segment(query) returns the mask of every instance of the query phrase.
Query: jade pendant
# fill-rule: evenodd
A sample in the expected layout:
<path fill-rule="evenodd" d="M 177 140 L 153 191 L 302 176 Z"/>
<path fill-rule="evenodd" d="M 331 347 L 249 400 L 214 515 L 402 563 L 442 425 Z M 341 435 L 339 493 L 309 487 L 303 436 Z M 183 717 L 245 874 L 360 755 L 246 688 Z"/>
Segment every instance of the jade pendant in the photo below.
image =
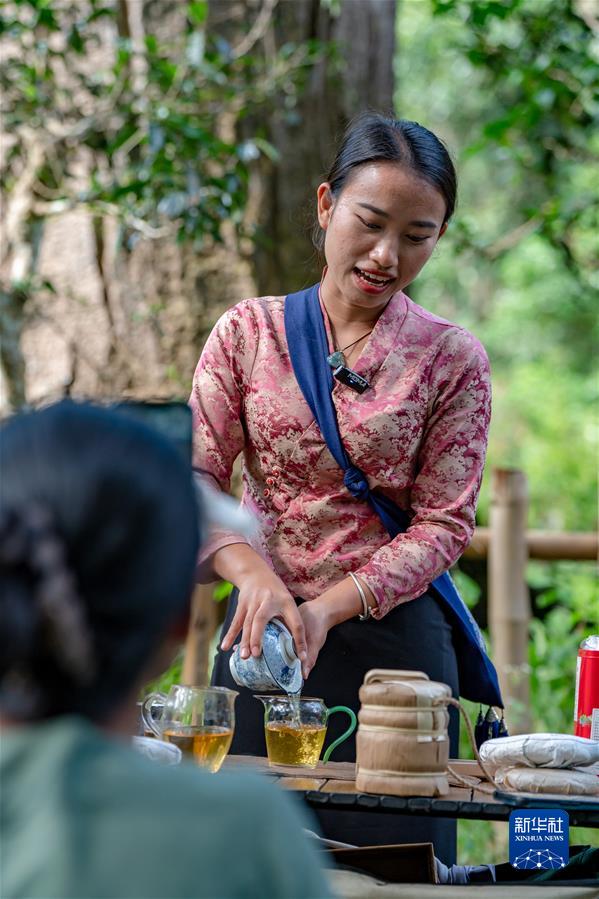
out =
<path fill-rule="evenodd" d="M 345 358 L 342 352 L 338 350 L 334 352 L 327 357 L 327 361 L 331 367 L 335 369 L 341 366 L 345 365 Z"/>

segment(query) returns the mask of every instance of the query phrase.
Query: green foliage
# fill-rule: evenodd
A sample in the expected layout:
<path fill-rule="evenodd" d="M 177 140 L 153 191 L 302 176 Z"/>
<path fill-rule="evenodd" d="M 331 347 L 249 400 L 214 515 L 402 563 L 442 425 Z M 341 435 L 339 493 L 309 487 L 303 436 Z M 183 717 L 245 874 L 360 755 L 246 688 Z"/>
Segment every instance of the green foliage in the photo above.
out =
<path fill-rule="evenodd" d="M 184 0 L 177 7 L 182 32 L 174 38 L 148 33 L 139 47 L 118 18 L 118 5 L 100 0 L 80 0 L 76 3 L 50 4 L 43 0 L 14 0 L 1 8 L 0 27 L 9 47 L 0 77 L 6 127 L 12 134 L 3 175 L 4 188 L 12 189 L 31 157 L 32 129 L 37 130 L 45 145 L 44 161 L 35 173 L 34 186 L 39 214 L 43 216 L 82 204 L 100 213 L 109 211 L 125 224 L 125 244 L 130 250 L 138 238 L 176 231 L 179 240 L 200 243 L 208 236 L 218 241 L 223 220 L 240 225 L 247 196 L 248 164 L 263 154 L 273 156 L 275 152 L 259 133 L 249 134 L 241 143 L 228 136 L 236 130 L 222 125 L 222 116 L 250 119 L 257 107 L 274 103 L 282 89 L 291 101 L 319 53 L 317 44 L 289 45 L 269 60 L 250 53 L 239 54 L 221 38 L 213 40 L 205 32 L 207 2 Z"/>
<path fill-rule="evenodd" d="M 594 368 L 599 341 L 596 308 L 597 267 L 593 263 L 599 248 L 599 185 L 593 163 L 599 144 L 589 121 L 599 111 L 598 43 L 570 0 L 507 0 L 498 4 L 479 0 L 430 1 L 405 3 L 400 9 L 397 107 L 401 115 L 420 120 L 442 135 L 456 154 L 461 183 L 459 211 L 431 261 L 409 293 L 428 308 L 471 329 L 486 346 L 492 365 L 494 402 L 487 471 L 493 466 L 517 466 L 526 471 L 530 486 L 530 527 L 590 530 L 596 525 L 597 382 Z M 488 480 L 484 479 L 478 520 L 486 521 L 489 503 Z M 550 104 L 544 91 L 556 92 Z M 426 120 L 423 114 L 423 95 L 426 99 Z"/>
<path fill-rule="evenodd" d="M 599 591 L 594 564 L 561 563 L 552 565 L 537 565 L 531 566 L 529 580 L 543 589 L 536 602 L 545 613 L 542 620 L 535 618 L 531 621 L 529 660 L 533 676 L 531 680 L 531 705 L 534 712 L 536 730 L 548 732 L 572 732 L 574 713 L 574 680 L 578 647 L 583 639 L 598 630 Z"/>
<path fill-rule="evenodd" d="M 227 581 L 219 581 L 214 588 L 213 595 L 213 599 L 217 602 L 222 602 L 228 598 L 233 588 L 233 585 Z"/>
<path fill-rule="evenodd" d="M 573 727 L 575 671 L 578 647 L 586 637 L 596 632 L 599 624 L 599 588 L 595 563 L 562 562 L 549 563 L 531 562 L 528 567 L 527 578 L 529 586 L 536 591 L 536 604 L 541 617 L 534 617 L 531 621 L 528 660 L 530 668 L 531 712 L 534 730 L 538 732 L 572 732 Z M 466 728 L 462 727 L 460 737 L 460 758 L 474 758 Z M 470 720 L 474 722 L 478 711 L 477 704 L 464 701 Z M 506 712 L 506 719 L 509 727 L 518 710 L 510 707 Z M 459 586 L 461 590 L 468 578 L 462 574 Z"/>
<path fill-rule="evenodd" d="M 508 861 L 508 823 L 473 820 L 458 820 L 457 863 L 463 865 L 500 864 Z"/>
<path fill-rule="evenodd" d="M 153 692 L 159 692 L 167 694 L 173 685 L 181 683 L 181 679 L 183 662 L 183 648 L 177 654 L 170 666 L 161 674 L 145 685 L 142 691 L 142 699 L 146 696 Z"/>
<path fill-rule="evenodd" d="M 409 292 L 426 307 L 469 328 L 483 341 L 491 359 L 494 393 L 493 415 L 487 468 L 513 466 L 526 471 L 530 493 L 529 527 L 590 531 L 596 526 L 597 386 L 596 374 L 599 231 L 599 183 L 594 162 L 599 150 L 597 122 L 599 111 L 599 43 L 580 13 L 583 5 L 565 0 L 408 0 L 400 6 L 397 108 L 400 115 L 420 121 L 444 137 L 456 157 L 461 184 L 459 210 L 432 261 Z M 531 702 L 534 729 L 571 732 L 577 645 L 597 624 L 597 583 L 594 565 L 561 563 L 530 565 L 529 584 L 542 592 L 537 601 L 543 617 L 533 619 L 530 636 Z M 507 825 L 472 821 L 458 824 L 458 859 L 461 864 L 507 860 Z M 482 523 L 488 519 L 489 485 L 485 476 L 478 516 Z M 590 842 L 590 831 L 572 832 L 572 842 Z M 462 728 L 461 755 L 472 757 Z M 466 702 L 472 721 L 479 708 Z"/>
<path fill-rule="evenodd" d="M 592 172 L 599 148 L 597 125 L 599 121 L 599 45 L 587 22 L 580 15 L 573 0 L 505 0 L 499 4 L 483 0 L 432 0 L 432 12 L 441 21 L 447 15 L 463 24 L 454 44 L 465 62 L 469 63 L 481 96 L 493 101 L 480 106 L 476 122 L 463 150 L 465 159 L 484 152 L 487 163 L 501 172 L 502 187 L 508 191 L 509 205 L 500 204 L 496 223 L 510 229 L 519 217 L 523 225 L 526 221 L 554 251 L 554 260 L 568 273 L 576 288 L 575 332 L 571 335 L 579 351 L 597 337 L 595 291 L 599 284 L 595 264 L 599 256 L 599 186 Z M 484 244 L 474 238 L 471 247 L 485 250 Z M 561 325 L 566 327 L 572 316 L 561 315 Z"/>
<path fill-rule="evenodd" d="M 540 591 L 536 600 L 545 617 L 533 618 L 531 622 L 529 653 L 531 699 L 530 708 L 533 718 L 533 731 L 540 732 L 573 733 L 574 689 L 578 647 L 584 638 L 598 631 L 599 591 L 595 564 L 556 563 L 529 563 L 528 584 Z M 493 825 L 483 822 L 461 821 L 458 830 L 458 863 L 467 864 L 502 862 L 507 861 L 507 826 L 502 824 Z M 596 833 L 588 829 L 581 828 L 571 831 L 570 844 L 586 845 L 596 839 Z M 460 735 L 460 757 L 467 758 L 474 757 L 463 726 Z M 475 720 L 478 707 L 471 703 L 464 702 L 471 720 Z M 505 714 L 508 726 L 515 710 L 510 708 Z"/>
<path fill-rule="evenodd" d="M 469 609 L 473 609 L 480 600 L 481 593 L 480 586 L 470 577 L 462 572 L 457 566 L 452 569 L 451 574 L 453 580 L 459 592 Z"/>
<path fill-rule="evenodd" d="M 572 371 L 565 362 L 552 364 L 551 358 L 560 355 L 548 349 L 546 359 L 520 361 L 516 359 L 502 371 L 498 370 L 494 385 L 494 409 L 487 471 L 494 465 L 520 468 L 526 472 L 530 487 L 529 521 L 532 527 L 571 530 L 592 530 L 596 524 L 595 480 L 597 451 L 597 424 L 594 412 L 597 402 L 597 383 L 593 377 L 580 375 Z M 480 511 L 485 514 L 488 507 L 488 492 L 486 489 Z"/>

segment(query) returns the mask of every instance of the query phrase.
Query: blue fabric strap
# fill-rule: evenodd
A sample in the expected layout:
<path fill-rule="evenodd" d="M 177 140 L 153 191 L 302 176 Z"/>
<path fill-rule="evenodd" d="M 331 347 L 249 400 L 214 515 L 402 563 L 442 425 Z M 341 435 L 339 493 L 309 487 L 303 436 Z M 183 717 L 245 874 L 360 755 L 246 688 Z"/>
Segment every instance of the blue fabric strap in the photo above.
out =
<path fill-rule="evenodd" d="M 316 284 L 308 289 L 287 296 L 285 304 L 285 327 L 291 361 L 299 386 L 319 426 L 324 439 L 335 460 L 344 473 L 344 484 L 352 496 L 368 503 L 379 516 L 384 526 L 392 538 L 406 531 L 410 522 L 409 515 L 383 494 L 370 488 L 365 474 L 348 457 L 340 436 L 334 403 L 332 399 L 333 382 L 332 371 L 326 359 L 330 352 Z M 484 641 L 477 625 L 454 585 L 447 571 L 432 582 L 431 587 L 441 600 L 453 628 L 453 638 L 457 656 L 460 682 L 460 696 L 473 701 L 503 707 L 502 699 L 496 671 L 486 652 Z"/>

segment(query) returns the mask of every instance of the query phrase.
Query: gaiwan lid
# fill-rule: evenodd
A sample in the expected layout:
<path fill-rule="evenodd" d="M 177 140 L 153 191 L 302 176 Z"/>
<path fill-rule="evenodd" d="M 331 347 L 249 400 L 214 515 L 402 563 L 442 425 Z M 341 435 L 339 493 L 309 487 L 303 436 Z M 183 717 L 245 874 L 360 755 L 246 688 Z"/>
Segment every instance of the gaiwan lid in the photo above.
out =
<path fill-rule="evenodd" d="M 264 632 L 262 649 L 264 660 L 273 679 L 282 690 L 288 693 L 297 693 L 301 690 L 303 683 L 301 664 L 295 652 L 291 634 L 285 625 L 277 619 L 272 619 L 267 624 Z"/>

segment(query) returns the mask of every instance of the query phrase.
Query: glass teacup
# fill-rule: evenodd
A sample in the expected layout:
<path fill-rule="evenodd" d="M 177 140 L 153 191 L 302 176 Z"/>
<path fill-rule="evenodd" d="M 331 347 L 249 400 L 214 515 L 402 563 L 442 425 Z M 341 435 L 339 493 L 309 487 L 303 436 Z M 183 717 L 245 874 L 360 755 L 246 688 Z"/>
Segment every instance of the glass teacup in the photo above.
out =
<path fill-rule="evenodd" d="M 158 737 L 179 747 L 184 756 L 212 772 L 218 771 L 231 746 L 235 723 L 234 703 L 238 693 L 223 687 L 200 687 L 173 685 L 167 695 L 163 693 L 151 693 L 142 704 L 142 715 L 145 727 Z"/>
<path fill-rule="evenodd" d="M 334 749 L 350 736 L 356 728 L 357 720 L 353 711 L 346 706 L 338 706 L 328 709 L 322 699 L 311 697 L 260 695 L 255 694 L 255 698 L 263 702 L 265 710 L 265 735 L 268 759 L 270 764 L 313 768 L 318 765 L 326 734 L 329 716 L 336 712 L 345 712 L 350 718 L 350 727 L 326 749 L 323 758 L 323 763 L 328 761 Z"/>

